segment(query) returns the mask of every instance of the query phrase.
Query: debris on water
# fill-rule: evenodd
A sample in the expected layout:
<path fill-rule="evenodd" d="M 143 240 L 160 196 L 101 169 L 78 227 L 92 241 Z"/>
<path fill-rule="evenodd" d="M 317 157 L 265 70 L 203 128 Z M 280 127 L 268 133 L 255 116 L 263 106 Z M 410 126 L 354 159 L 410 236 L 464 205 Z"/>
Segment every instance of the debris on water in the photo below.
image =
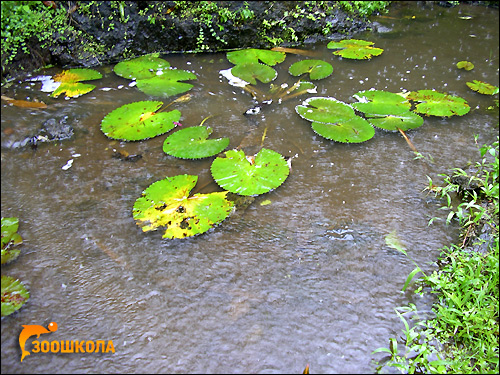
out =
<path fill-rule="evenodd" d="M 67 170 L 72 167 L 73 161 L 73 159 L 68 160 L 67 163 L 60 169 Z"/>

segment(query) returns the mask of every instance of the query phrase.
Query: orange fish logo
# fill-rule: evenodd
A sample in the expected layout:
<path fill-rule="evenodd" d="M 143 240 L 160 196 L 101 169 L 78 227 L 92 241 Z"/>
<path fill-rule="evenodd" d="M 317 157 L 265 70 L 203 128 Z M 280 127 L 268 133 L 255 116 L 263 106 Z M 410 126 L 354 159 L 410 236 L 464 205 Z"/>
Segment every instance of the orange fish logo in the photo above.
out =
<path fill-rule="evenodd" d="M 25 350 L 25 344 L 28 339 L 32 336 L 37 335 L 37 338 L 39 338 L 41 334 L 51 333 L 57 331 L 58 327 L 57 323 L 52 322 L 48 325 L 48 329 L 42 326 L 38 325 L 25 325 L 21 326 L 24 327 L 19 336 L 19 344 L 22 351 L 21 363 L 25 357 L 31 353 Z"/>

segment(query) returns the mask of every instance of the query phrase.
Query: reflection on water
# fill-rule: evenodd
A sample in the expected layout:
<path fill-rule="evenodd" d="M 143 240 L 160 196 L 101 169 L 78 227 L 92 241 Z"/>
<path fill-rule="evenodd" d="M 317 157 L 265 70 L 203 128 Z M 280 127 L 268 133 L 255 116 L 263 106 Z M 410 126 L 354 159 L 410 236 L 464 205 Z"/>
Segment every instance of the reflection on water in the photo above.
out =
<path fill-rule="evenodd" d="M 2 134 L 2 216 L 19 216 L 24 243 L 19 260 L 1 269 L 2 273 L 21 278 L 31 290 L 31 301 L 16 314 L 2 320 L 2 372 L 229 372 L 262 373 L 301 372 L 309 362 L 312 373 L 356 373 L 373 371 L 371 352 L 399 334 L 401 325 L 393 309 L 411 300 L 427 309 L 429 301 L 417 301 L 415 296 L 399 292 L 413 265 L 408 259 L 386 246 L 383 238 L 395 229 L 409 254 L 426 270 L 441 247 L 456 239 L 458 228 L 437 223 L 427 226 L 429 218 L 443 215 L 436 200 L 422 193 L 428 178 L 478 159 L 472 136 L 479 134 L 479 144 L 493 141 L 498 130 L 498 111 L 487 111 L 493 99 L 470 91 L 464 82 L 477 78 L 498 86 L 498 11 L 461 4 L 459 8 L 395 9 L 385 17 L 376 17 L 381 32 L 355 36 L 373 41 L 386 52 L 371 61 L 347 61 L 333 56 L 324 43 L 306 46 L 334 65 L 334 75 L 317 82 L 319 96 L 331 96 L 349 103 L 357 91 L 373 88 L 395 92 L 431 88 L 461 96 L 469 102 L 473 110 L 463 118 L 426 118 L 423 127 L 407 133 L 420 153 L 433 156 L 434 164 L 416 159 L 401 135 L 380 131 L 368 142 L 350 145 L 331 142 L 315 134 L 293 109 L 304 97 L 269 106 L 256 116 L 242 115 L 256 104 L 248 93 L 231 86 L 217 72 L 231 67 L 224 54 L 170 55 L 165 57 L 174 67 L 194 71 L 198 76 L 191 102 L 172 105 L 181 111 L 184 126 L 198 125 L 206 116 L 213 115 L 205 124 L 214 128 L 213 137 L 229 136 L 231 149 L 244 141 L 258 145 L 267 127 L 264 146 L 287 156 L 294 156 L 291 175 L 279 189 L 257 198 L 252 205 L 204 235 L 183 240 L 162 241 L 160 232 L 142 233 L 132 218 L 132 204 L 149 184 L 164 177 L 187 173 L 198 175 L 200 185 L 210 181 L 211 159 L 193 161 L 176 159 L 162 153 L 163 136 L 143 142 L 126 143 L 107 140 L 98 126 L 108 112 L 128 102 L 154 99 L 129 86 L 127 80 L 115 76 L 109 67 L 97 68 L 105 75 L 93 92 L 73 100 L 51 99 L 27 83 L 14 85 L 1 94 L 22 99 L 39 97 L 49 108 L 36 111 L 2 105 Z M 46 325 L 53 320 L 60 327 L 51 340 L 113 340 L 116 354 L 32 354 L 21 363 L 17 339 L 23 324 Z M 69 141 L 41 145 L 35 150 L 6 148 L 10 141 L 34 134 L 46 119 L 66 116 L 72 123 L 76 135 Z M 278 68 L 277 84 L 295 82 L 286 71 L 290 65 L 304 57 L 289 54 Z M 143 156 L 133 164 L 112 157 L 115 149 Z M 470 73 L 455 68 L 459 60 L 470 60 L 477 66 Z M 212 182 L 202 192 L 219 189 Z M 62 169 L 72 159 L 71 168 Z M 270 205 L 259 205 L 268 198 Z"/>

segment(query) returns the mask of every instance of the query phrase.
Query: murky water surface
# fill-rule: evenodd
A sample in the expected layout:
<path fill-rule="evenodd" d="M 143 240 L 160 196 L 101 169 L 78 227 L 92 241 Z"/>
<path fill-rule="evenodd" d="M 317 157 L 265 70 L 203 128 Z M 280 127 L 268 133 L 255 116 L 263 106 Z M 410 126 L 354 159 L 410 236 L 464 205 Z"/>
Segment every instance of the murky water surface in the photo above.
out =
<path fill-rule="evenodd" d="M 2 273 L 21 278 L 31 291 L 31 301 L 17 313 L 2 320 L 2 372 L 29 373 L 105 372 L 300 373 L 309 362 L 311 373 L 361 373 L 374 371 L 371 352 L 399 334 L 402 326 L 393 309 L 411 301 L 427 311 L 431 303 L 399 291 L 413 266 L 410 260 L 385 245 L 384 236 L 395 230 L 412 258 L 427 271 L 439 248 L 457 239 L 457 227 L 436 222 L 428 227 L 429 218 L 445 214 L 438 210 L 439 202 L 423 193 L 428 178 L 480 159 L 472 137 L 479 135 L 478 144 L 493 142 L 498 131 L 498 110 L 488 110 L 494 99 L 471 91 L 464 83 L 476 78 L 498 86 L 498 10 L 463 5 L 452 9 L 433 7 L 422 9 L 412 4 L 375 19 L 385 32 L 356 35 L 360 39 L 368 39 L 386 51 L 371 61 L 348 61 L 333 56 L 324 43 L 305 46 L 334 65 L 334 75 L 318 82 L 318 96 L 331 96 L 351 104 L 355 92 L 371 88 L 392 91 L 434 89 L 459 95 L 468 101 L 473 111 L 462 117 L 426 118 L 423 126 L 407 133 L 418 150 L 435 161 L 414 160 L 414 155 L 401 135 L 377 130 L 374 139 L 358 145 L 333 143 L 317 135 L 293 110 L 305 97 L 270 106 L 257 116 L 243 116 L 243 112 L 255 105 L 249 94 L 227 84 L 218 72 L 231 66 L 224 53 L 172 55 L 164 57 L 175 67 L 197 73 L 192 102 L 175 105 L 182 113 L 181 123 L 192 127 L 209 115 L 216 116 L 204 123 L 214 128 L 214 136 L 229 136 L 230 148 L 237 147 L 248 134 L 254 134 L 257 146 L 267 126 L 264 146 L 294 158 L 290 176 L 281 187 L 258 198 L 245 212 L 235 215 L 210 232 L 183 240 L 163 241 L 161 232 L 143 233 L 132 218 L 132 205 L 148 185 L 162 178 L 185 173 L 198 175 L 200 185 L 211 181 L 209 166 L 214 158 L 196 161 L 175 159 L 162 153 L 163 136 L 137 143 L 113 143 L 99 131 L 102 118 L 118 106 L 135 101 L 156 99 L 126 85 L 130 82 L 115 75 L 108 66 L 97 68 L 105 75 L 93 92 L 73 100 L 51 99 L 39 91 L 40 84 L 19 83 L 1 92 L 16 99 L 39 98 L 50 105 L 45 110 L 31 110 L 2 104 L 1 214 L 20 217 L 20 233 L 25 240 L 20 258 L 2 269 Z M 60 328 L 45 340 L 114 340 L 115 354 L 32 354 L 21 363 L 18 336 L 24 324 L 47 324 L 55 320 Z M 13 141 L 35 133 L 46 119 L 68 117 L 76 131 L 73 140 L 40 145 L 37 150 L 5 148 Z M 296 82 L 286 71 L 293 62 L 305 57 L 290 54 L 278 67 L 277 84 Z M 133 164 L 112 157 L 113 148 L 144 156 Z M 476 65 L 471 72 L 456 69 L 456 62 L 467 59 Z M 73 158 L 73 166 L 65 171 L 60 168 Z M 211 182 L 201 192 L 218 190 Z M 260 206 L 267 198 L 272 204 Z"/>

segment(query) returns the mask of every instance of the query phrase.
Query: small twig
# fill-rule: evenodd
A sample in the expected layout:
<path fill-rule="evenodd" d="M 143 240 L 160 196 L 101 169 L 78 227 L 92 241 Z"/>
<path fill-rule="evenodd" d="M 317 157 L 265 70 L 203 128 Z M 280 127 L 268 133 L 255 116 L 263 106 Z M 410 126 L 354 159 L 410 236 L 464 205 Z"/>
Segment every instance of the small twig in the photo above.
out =
<path fill-rule="evenodd" d="M 410 147 L 415 153 L 419 153 L 418 152 L 416 148 L 410 140 L 406 135 L 405 133 L 402 129 L 398 128 L 398 130 L 403 136 Z"/>

